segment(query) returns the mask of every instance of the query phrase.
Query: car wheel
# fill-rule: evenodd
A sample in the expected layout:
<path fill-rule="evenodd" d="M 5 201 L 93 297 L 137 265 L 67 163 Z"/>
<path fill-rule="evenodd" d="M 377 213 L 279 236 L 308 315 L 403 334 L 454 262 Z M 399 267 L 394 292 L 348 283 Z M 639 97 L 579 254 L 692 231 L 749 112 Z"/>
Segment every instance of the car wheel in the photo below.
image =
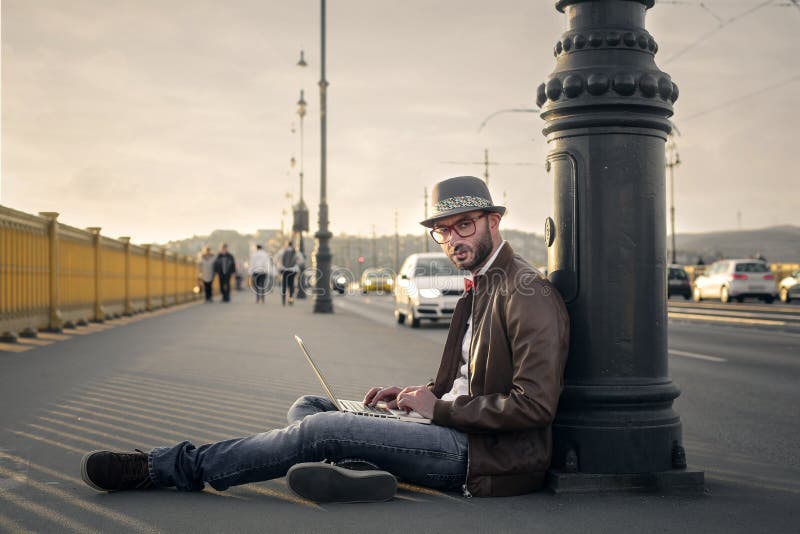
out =
<path fill-rule="evenodd" d="M 773 303 L 774 299 L 774 296 L 770 295 L 765 297 L 764 296 L 763 301 L 768 304 L 769 304 Z"/>
<path fill-rule="evenodd" d="M 789 303 L 791 300 L 788 289 L 784 287 L 780 291 L 780 298 L 781 302 L 785 303 Z"/>
<path fill-rule="evenodd" d="M 395 310 L 395 317 L 397 321 L 398 324 L 404 324 L 406 319 L 406 315 L 402 313 L 399 312 L 399 310 Z"/>
<path fill-rule="evenodd" d="M 727 286 L 723 286 L 720 291 L 720 301 L 723 303 L 729 303 L 731 300 L 728 287 Z"/>
<path fill-rule="evenodd" d="M 744 297 L 739 296 L 741 297 L 736 297 L 736 301 L 740 303 L 744 302 Z"/>
<path fill-rule="evenodd" d="M 691 294 L 689 293 L 684 293 L 683 296 L 685 300 L 689 300 L 691 298 Z"/>
<path fill-rule="evenodd" d="M 693 292 L 692 296 L 694 301 L 697 302 L 701 302 L 702 298 L 700 290 L 696 285 L 693 290 Z"/>
<path fill-rule="evenodd" d="M 414 310 L 412 310 L 408 317 L 411 328 L 419 328 L 420 324 L 420 319 L 416 317 L 413 311 Z"/>

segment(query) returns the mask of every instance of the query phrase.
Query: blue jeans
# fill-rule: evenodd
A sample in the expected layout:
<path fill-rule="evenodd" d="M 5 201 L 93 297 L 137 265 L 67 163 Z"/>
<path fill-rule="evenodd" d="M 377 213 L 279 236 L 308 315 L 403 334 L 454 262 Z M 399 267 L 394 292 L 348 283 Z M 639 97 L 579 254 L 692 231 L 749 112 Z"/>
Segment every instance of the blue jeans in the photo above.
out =
<path fill-rule="evenodd" d="M 224 490 L 231 486 L 283 477 L 292 465 L 302 462 L 329 460 L 336 462 L 355 459 L 367 461 L 407 482 L 443 490 L 459 489 L 466 479 L 468 439 L 467 435 L 451 428 L 339 412 L 328 399 L 315 396 L 304 396 L 297 400 L 288 412 L 289 426 L 250 436 L 196 447 L 187 441 L 168 448 L 155 448 L 149 454 L 149 474 L 155 485 L 165 487 L 175 486 L 180 491 L 200 491 L 206 482 L 216 490 Z"/>

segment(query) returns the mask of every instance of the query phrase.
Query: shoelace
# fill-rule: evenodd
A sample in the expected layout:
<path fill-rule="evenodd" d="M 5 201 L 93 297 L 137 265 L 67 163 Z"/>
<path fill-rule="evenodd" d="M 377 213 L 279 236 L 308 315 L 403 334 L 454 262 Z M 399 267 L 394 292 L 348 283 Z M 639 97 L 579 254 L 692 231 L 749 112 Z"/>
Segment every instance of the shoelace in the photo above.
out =
<path fill-rule="evenodd" d="M 123 480 L 138 481 L 142 481 L 136 485 L 136 489 L 144 489 L 152 486 L 152 482 L 150 478 L 147 459 L 147 454 L 138 449 L 134 449 L 136 453 L 125 454 L 122 462 L 123 466 Z"/>

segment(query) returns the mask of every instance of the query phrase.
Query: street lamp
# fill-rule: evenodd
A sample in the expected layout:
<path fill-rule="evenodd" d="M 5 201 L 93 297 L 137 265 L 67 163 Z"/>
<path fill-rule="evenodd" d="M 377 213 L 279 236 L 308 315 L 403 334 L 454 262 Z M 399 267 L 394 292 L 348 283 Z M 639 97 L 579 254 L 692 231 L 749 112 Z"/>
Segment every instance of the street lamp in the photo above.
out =
<path fill-rule="evenodd" d="M 328 215 L 326 169 L 326 134 L 327 114 L 326 95 L 328 83 L 325 77 L 325 24 L 326 0 L 320 0 L 321 49 L 320 64 L 321 65 L 319 86 L 320 90 L 320 133 L 321 137 L 320 152 L 320 193 L 319 216 L 319 229 L 316 234 L 317 246 L 315 254 L 316 283 L 313 312 L 318 313 L 333 313 L 333 302 L 331 298 L 330 280 L 332 255 L 329 246 L 329 242 L 332 235 L 328 227 Z"/>
<path fill-rule="evenodd" d="M 675 224 L 674 186 L 674 168 L 681 163 L 675 139 L 674 133 L 670 133 L 668 137 L 665 148 L 666 150 L 666 166 L 669 170 L 670 188 L 670 215 L 671 237 L 671 263 L 676 264 L 676 247 Z"/>
<path fill-rule="evenodd" d="M 303 197 L 304 189 L 304 117 L 306 113 L 307 102 L 304 99 L 304 92 L 301 88 L 300 97 L 297 103 L 298 108 L 297 113 L 300 119 L 300 164 L 299 177 L 300 183 L 299 200 L 294 210 L 293 232 L 298 235 L 298 248 L 305 262 L 305 254 L 303 236 L 303 232 L 308 231 L 309 227 L 309 213 Z M 305 299 L 306 297 L 304 278 L 301 276 L 297 294 L 298 299 Z M 301 267 L 301 272 L 305 270 L 305 263 Z M 301 52 L 301 58 L 300 62 L 305 63 Z"/>

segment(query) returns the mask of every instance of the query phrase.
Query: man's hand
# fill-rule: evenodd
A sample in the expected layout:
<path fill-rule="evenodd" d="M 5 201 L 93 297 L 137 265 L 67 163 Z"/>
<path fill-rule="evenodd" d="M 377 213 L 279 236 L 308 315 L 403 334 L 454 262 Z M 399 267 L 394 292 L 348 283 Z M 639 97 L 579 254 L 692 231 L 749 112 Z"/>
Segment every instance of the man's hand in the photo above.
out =
<path fill-rule="evenodd" d="M 394 385 L 389 387 L 374 387 L 369 390 L 365 396 L 363 404 L 370 406 L 374 406 L 379 402 L 385 402 L 388 408 L 397 409 L 397 405 L 396 398 L 399 392 L 403 389 Z"/>
<path fill-rule="evenodd" d="M 401 388 L 396 386 L 391 386 L 389 387 L 374 387 L 369 390 L 365 396 L 363 404 L 370 406 L 374 406 L 379 402 L 385 402 L 388 408 L 393 409 L 398 409 L 397 398 L 398 394 L 404 391 L 414 391 L 420 389 L 427 389 L 427 386 L 410 386 L 405 388 Z"/>
<path fill-rule="evenodd" d="M 398 407 L 407 411 L 415 411 L 427 419 L 432 419 L 434 407 L 437 398 L 426 386 L 415 386 L 401 390 L 396 397 L 396 403 Z"/>

